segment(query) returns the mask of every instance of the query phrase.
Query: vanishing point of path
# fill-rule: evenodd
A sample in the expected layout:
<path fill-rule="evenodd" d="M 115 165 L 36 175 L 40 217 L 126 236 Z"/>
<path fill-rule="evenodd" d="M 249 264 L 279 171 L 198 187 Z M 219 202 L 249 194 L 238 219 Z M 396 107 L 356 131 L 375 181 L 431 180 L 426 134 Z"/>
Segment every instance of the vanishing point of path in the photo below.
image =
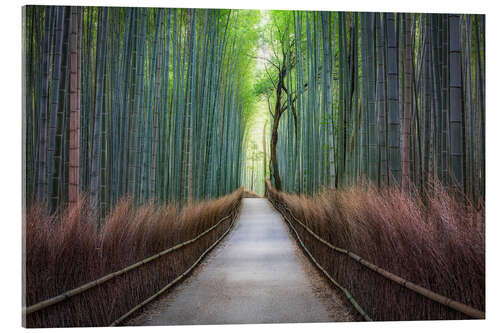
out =
<path fill-rule="evenodd" d="M 331 288 L 298 247 L 281 218 L 265 198 L 244 198 L 242 204 L 242 211 L 234 228 L 189 277 L 169 293 L 148 305 L 143 313 L 124 325 L 169 325 L 202 324 L 281 323 L 349 321 L 355 320 L 350 311 L 342 302 L 337 291 Z"/>

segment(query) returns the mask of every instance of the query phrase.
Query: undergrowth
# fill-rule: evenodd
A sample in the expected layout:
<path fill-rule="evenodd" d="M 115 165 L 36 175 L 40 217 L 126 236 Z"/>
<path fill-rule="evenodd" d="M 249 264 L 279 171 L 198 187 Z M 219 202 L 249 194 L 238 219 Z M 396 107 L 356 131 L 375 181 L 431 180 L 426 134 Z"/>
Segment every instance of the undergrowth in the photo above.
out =
<path fill-rule="evenodd" d="M 46 214 L 42 204 L 35 204 L 28 209 L 25 218 L 24 248 L 25 262 L 25 305 L 30 306 L 135 263 L 175 245 L 195 237 L 238 208 L 244 190 L 240 189 L 230 194 L 215 200 L 186 205 L 179 209 L 174 205 L 155 206 L 152 202 L 136 207 L 130 198 L 123 198 L 109 214 L 100 229 L 92 216 L 88 201 L 83 200 L 52 215 Z M 225 232 L 231 223 L 231 219 L 227 219 L 216 228 L 195 242 L 81 294 L 26 317 L 24 323 L 25 327 L 102 326 L 108 325 L 135 306 L 152 295 L 189 268 L 202 253 Z"/>
<path fill-rule="evenodd" d="M 286 205 L 296 217 L 320 236 L 335 246 L 348 250 L 384 269 L 435 292 L 483 311 L 485 310 L 485 237 L 484 204 L 479 208 L 451 194 L 440 183 L 433 183 L 426 196 L 407 193 L 395 187 L 379 190 L 371 186 L 356 186 L 336 191 L 326 190 L 309 197 L 278 192 L 268 184 L 268 194 L 270 198 Z M 333 251 L 315 239 L 302 227 L 292 220 L 296 229 L 313 255 L 340 284 L 348 289 L 364 310 L 375 320 L 388 320 L 463 319 L 467 316 L 429 300 L 389 280 L 366 268 L 345 255 Z"/>

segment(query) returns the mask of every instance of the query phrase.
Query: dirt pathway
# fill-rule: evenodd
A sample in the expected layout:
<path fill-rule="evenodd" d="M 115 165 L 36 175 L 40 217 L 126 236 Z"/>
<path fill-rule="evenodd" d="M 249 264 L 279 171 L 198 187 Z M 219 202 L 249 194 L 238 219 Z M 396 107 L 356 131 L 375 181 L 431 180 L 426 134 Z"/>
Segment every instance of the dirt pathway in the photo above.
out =
<path fill-rule="evenodd" d="M 266 199 L 244 198 L 241 214 L 233 230 L 226 238 L 187 279 L 169 293 L 147 306 L 146 310 L 124 325 L 132 325 L 234 324 L 253 323 L 286 323 L 309 322 L 352 321 L 353 317 L 340 299 L 338 292 L 332 289 L 299 249 L 279 215 Z"/>

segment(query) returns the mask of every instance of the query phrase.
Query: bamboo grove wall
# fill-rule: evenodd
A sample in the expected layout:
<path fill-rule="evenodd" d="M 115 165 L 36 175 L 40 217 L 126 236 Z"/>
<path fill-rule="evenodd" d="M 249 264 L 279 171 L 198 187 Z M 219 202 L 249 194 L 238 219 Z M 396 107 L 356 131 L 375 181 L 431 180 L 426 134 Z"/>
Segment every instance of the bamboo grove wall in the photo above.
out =
<path fill-rule="evenodd" d="M 287 58 L 287 76 L 284 81 L 283 105 L 291 105 L 280 119 L 278 141 L 279 172 L 283 182 L 283 190 L 302 193 L 311 193 L 319 190 L 321 186 L 340 187 L 368 180 L 380 187 L 400 183 L 406 186 L 412 182 L 423 191 L 430 180 L 438 180 L 446 185 L 465 192 L 473 201 L 480 202 L 484 199 L 485 169 L 484 141 L 485 133 L 484 65 L 485 15 L 317 12 L 289 12 L 285 26 L 294 42 L 281 44 L 292 55 Z"/>
<path fill-rule="evenodd" d="M 241 171 L 245 100 L 241 91 L 242 67 L 237 62 L 245 50 L 232 31 L 234 15 L 230 10 L 27 6 L 23 8 L 24 32 L 24 65 L 25 192 L 27 206 L 36 201 L 46 201 L 51 210 L 63 203 L 74 201 L 78 194 L 87 193 L 96 210 L 103 217 L 124 194 L 132 195 L 138 204 L 150 199 L 160 202 L 173 200 L 182 202 L 220 196 L 238 188 Z"/>

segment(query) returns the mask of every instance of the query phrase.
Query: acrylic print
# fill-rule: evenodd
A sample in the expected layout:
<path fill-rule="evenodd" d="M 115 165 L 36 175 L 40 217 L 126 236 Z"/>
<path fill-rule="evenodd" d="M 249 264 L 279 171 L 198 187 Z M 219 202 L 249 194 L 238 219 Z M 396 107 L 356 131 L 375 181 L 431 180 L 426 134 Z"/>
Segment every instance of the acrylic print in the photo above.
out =
<path fill-rule="evenodd" d="M 24 169 L 23 258 L 23 325 L 27 327 L 120 326 L 477 319 L 485 318 L 485 15 L 449 14 L 167 8 L 28 6 L 23 7 L 23 165 Z"/>

